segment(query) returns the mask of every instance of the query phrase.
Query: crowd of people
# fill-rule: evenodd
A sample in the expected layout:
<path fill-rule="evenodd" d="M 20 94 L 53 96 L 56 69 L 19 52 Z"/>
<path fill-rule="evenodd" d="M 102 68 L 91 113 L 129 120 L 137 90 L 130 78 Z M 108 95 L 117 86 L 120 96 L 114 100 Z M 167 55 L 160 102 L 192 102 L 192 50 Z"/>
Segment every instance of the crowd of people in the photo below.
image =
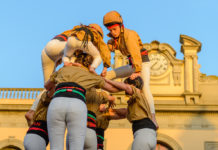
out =
<path fill-rule="evenodd" d="M 108 128 L 110 120 L 124 119 L 127 118 L 132 125 L 134 140 L 132 146 L 132 150 L 155 150 L 156 144 L 156 130 L 159 128 L 155 118 L 155 110 L 153 97 L 150 91 L 149 83 L 150 77 L 150 64 L 147 50 L 143 48 L 143 45 L 140 38 L 136 32 L 124 27 L 123 20 L 120 14 L 116 11 L 111 11 L 104 15 L 103 22 L 104 26 L 108 29 L 110 39 L 106 44 L 103 39 L 104 34 L 102 29 L 98 24 L 80 25 L 75 26 L 73 29 L 65 31 L 51 39 L 42 51 L 42 64 L 44 79 L 44 90 L 38 95 L 31 108 L 25 115 L 29 128 L 24 139 L 24 146 L 26 150 L 45 150 L 50 141 L 50 150 L 63 150 L 65 145 L 68 150 L 104 150 L 104 131 Z M 111 53 L 118 49 L 129 61 L 128 65 L 110 71 L 106 70 L 111 66 Z M 114 93 L 124 91 L 128 97 L 127 108 L 122 108 L 116 109 L 115 98 L 109 94 Z M 99 76 L 95 70 L 101 63 L 103 62 L 103 70 Z M 124 82 L 119 82 L 112 80 L 118 78 L 125 78 Z M 60 64 L 64 65 L 58 70 L 55 69 Z M 67 130 L 66 143 L 64 142 L 66 128 Z"/>

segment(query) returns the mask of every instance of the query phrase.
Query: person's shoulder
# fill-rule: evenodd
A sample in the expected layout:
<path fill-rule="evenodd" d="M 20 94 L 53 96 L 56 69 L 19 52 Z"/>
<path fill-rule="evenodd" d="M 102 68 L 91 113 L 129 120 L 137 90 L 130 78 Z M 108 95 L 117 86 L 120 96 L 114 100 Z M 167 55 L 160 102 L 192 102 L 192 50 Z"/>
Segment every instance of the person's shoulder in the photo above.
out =
<path fill-rule="evenodd" d="M 139 95 L 143 94 L 141 90 L 132 85 L 131 86 L 133 93 L 133 95 Z"/>
<path fill-rule="evenodd" d="M 136 31 L 130 29 L 124 28 L 124 35 L 127 35 L 125 36 L 131 38 L 139 35 L 138 34 Z"/>

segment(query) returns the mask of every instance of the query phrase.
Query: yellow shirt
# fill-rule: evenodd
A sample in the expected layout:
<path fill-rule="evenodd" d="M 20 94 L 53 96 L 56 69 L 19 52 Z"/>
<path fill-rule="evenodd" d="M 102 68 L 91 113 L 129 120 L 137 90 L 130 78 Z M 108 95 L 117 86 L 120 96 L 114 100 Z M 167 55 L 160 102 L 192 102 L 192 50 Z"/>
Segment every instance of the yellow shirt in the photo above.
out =
<path fill-rule="evenodd" d="M 113 38 L 109 33 L 108 36 L 112 38 L 108 41 L 108 46 L 111 51 L 113 51 L 116 49 L 120 50 L 121 53 L 125 56 L 131 55 L 132 59 L 132 62 L 136 70 L 134 71 L 139 72 L 141 71 L 142 63 L 141 52 L 139 51 L 143 48 L 143 44 L 139 36 L 135 31 L 124 28 L 121 32 L 119 37 L 117 40 Z"/>

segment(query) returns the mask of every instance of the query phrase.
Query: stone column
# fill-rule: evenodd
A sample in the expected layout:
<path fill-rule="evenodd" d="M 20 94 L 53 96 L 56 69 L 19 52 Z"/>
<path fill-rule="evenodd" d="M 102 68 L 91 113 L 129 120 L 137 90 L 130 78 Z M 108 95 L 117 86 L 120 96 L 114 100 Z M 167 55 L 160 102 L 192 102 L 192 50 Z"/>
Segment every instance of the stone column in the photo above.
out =
<path fill-rule="evenodd" d="M 194 92 L 198 92 L 198 72 L 199 74 L 198 67 L 198 57 L 199 56 L 195 55 L 191 57 L 193 57 L 193 90 Z"/>
<path fill-rule="evenodd" d="M 198 90 L 198 76 L 199 70 L 198 66 L 197 53 L 200 52 L 201 48 L 201 43 L 195 39 L 191 37 L 185 35 L 181 35 L 180 37 L 180 41 L 182 45 L 181 47 L 181 51 L 184 55 L 184 60 L 185 58 L 184 65 L 184 95 L 186 104 L 197 104 L 201 103 L 199 101 L 200 94 L 201 95 Z"/>
<path fill-rule="evenodd" d="M 184 74 L 185 72 L 184 80 L 185 78 L 184 82 L 185 80 L 184 87 L 185 85 L 184 91 L 187 92 L 192 92 L 191 85 L 191 81 L 192 79 L 191 78 L 192 74 L 191 76 L 192 71 L 190 67 L 190 63 L 193 63 L 190 61 L 192 61 L 190 57 L 191 56 L 185 55 L 184 58 L 185 62 L 184 67 Z"/>

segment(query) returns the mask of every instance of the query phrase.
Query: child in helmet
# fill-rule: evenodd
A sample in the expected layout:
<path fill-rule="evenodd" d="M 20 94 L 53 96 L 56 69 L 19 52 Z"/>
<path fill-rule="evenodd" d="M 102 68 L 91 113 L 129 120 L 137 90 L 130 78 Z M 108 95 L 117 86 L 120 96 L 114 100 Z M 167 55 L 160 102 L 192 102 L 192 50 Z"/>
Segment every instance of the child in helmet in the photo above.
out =
<path fill-rule="evenodd" d="M 107 73 L 107 78 L 113 79 L 117 78 L 126 77 L 130 76 L 131 79 L 135 79 L 136 77 L 141 76 L 144 82 L 143 92 L 145 95 L 149 103 L 152 114 L 152 119 L 158 128 L 158 125 L 155 118 L 155 110 L 153 97 L 149 87 L 150 75 L 150 64 L 147 50 L 143 48 L 143 44 L 139 36 L 135 31 L 125 28 L 124 29 L 123 20 L 120 14 L 116 11 L 110 11 L 104 16 L 103 21 L 105 27 L 111 32 L 107 35 L 111 38 L 108 42 L 108 46 L 109 48 L 112 52 L 116 49 L 118 49 L 122 54 L 123 55 L 128 57 L 130 64 L 119 68 L 117 68 Z"/>

